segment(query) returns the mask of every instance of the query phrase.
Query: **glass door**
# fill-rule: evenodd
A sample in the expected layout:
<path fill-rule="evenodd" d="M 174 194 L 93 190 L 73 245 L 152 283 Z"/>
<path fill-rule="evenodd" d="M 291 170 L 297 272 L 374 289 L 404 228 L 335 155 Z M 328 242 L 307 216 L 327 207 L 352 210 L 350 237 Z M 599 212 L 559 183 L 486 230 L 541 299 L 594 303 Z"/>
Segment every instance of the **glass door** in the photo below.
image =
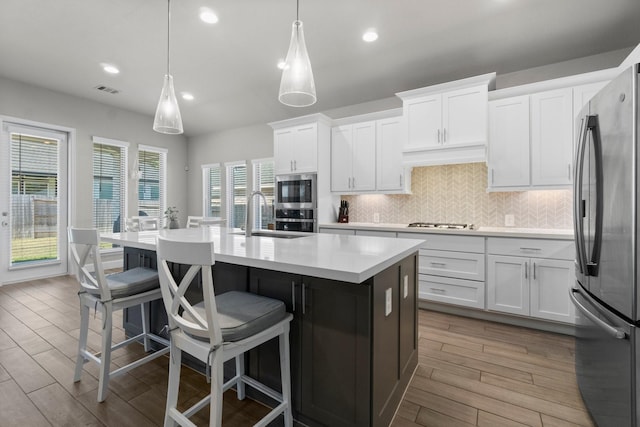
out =
<path fill-rule="evenodd" d="M 67 148 L 67 133 L 25 125 L 4 122 L 0 144 L 0 248 L 0 284 L 10 283 L 63 274 L 67 273 L 67 243 L 66 228 L 68 223 L 67 216 Z"/>

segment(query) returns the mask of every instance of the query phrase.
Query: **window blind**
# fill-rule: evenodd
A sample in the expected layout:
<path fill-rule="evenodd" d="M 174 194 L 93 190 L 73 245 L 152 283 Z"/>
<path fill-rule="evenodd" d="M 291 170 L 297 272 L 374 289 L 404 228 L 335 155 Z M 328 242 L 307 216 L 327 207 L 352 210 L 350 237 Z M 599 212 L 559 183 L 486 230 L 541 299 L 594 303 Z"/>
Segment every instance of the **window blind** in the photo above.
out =
<path fill-rule="evenodd" d="M 54 260 L 59 259 L 58 232 L 58 173 L 59 143 L 57 139 L 39 137 L 10 131 L 11 186 L 11 266 L 27 262 Z"/>
<path fill-rule="evenodd" d="M 268 224 L 274 220 L 275 186 L 275 182 L 274 163 L 273 159 L 253 160 L 253 189 L 260 191 L 264 194 L 269 208 L 265 209 L 262 201 L 256 200 L 254 206 L 254 214 L 255 222 L 254 227 L 264 229 L 268 228 Z"/>
<path fill-rule="evenodd" d="M 127 147 L 123 145 L 116 145 L 105 142 L 94 142 L 93 150 L 93 224 L 100 232 L 118 232 L 124 229 L 124 219 L 126 215 L 126 204 L 127 190 L 126 186 L 127 176 Z M 103 245 L 103 247 L 111 247 L 111 245 Z"/>
<path fill-rule="evenodd" d="M 222 196 L 221 169 L 219 164 L 215 165 L 210 165 L 203 168 L 204 174 L 204 208 L 205 216 L 212 217 L 221 217 L 222 213 Z"/>
<path fill-rule="evenodd" d="M 139 215 L 145 215 L 162 218 L 167 207 L 166 196 L 166 151 L 145 146 L 140 146 L 138 153 L 138 170 L 139 174 L 138 187 L 138 203 Z"/>
<path fill-rule="evenodd" d="M 227 217 L 229 227 L 239 227 L 244 224 L 246 216 L 247 178 L 247 168 L 245 163 L 233 163 L 227 165 L 227 208 L 228 212 Z"/>

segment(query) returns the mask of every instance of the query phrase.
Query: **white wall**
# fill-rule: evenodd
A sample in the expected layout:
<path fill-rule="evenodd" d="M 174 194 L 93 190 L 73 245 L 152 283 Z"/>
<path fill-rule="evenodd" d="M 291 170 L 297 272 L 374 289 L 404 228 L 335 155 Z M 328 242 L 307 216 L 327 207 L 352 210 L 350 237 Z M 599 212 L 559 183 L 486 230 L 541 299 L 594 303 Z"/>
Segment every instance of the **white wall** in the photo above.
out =
<path fill-rule="evenodd" d="M 271 127 L 265 124 L 240 128 L 189 138 L 188 147 L 188 163 L 189 167 L 187 184 L 188 202 L 187 210 L 189 215 L 202 215 L 202 175 L 201 166 L 205 164 L 218 163 L 266 158 L 273 157 L 273 131 Z"/>
<path fill-rule="evenodd" d="M 97 136 L 130 142 L 129 171 L 133 166 L 138 144 L 168 148 L 167 161 L 168 182 L 167 187 L 167 204 L 179 207 L 182 224 L 186 219 L 187 196 L 184 190 L 187 185 L 185 172 L 187 147 L 186 137 L 180 136 L 171 136 L 159 134 L 152 130 L 153 117 L 109 106 L 92 101 L 25 84 L 0 77 L 0 115 L 72 128 L 75 129 L 75 156 L 72 160 L 76 166 L 75 193 L 70 195 L 75 201 L 75 209 L 70 214 L 73 226 L 92 226 L 92 136 Z M 129 215 L 134 215 L 137 211 L 137 194 L 130 190 L 128 200 Z M 130 189 L 137 189 L 137 185 L 130 185 Z M 104 96 L 118 96 L 106 94 Z"/>

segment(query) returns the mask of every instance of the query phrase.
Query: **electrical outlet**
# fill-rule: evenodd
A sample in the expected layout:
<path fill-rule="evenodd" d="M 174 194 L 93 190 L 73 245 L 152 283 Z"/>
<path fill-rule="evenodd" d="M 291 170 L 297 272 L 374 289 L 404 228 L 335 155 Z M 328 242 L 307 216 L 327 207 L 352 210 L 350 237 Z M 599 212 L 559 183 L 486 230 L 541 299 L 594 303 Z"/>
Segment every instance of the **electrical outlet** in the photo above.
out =
<path fill-rule="evenodd" d="M 379 223 L 380 221 L 380 216 L 378 212 L 375 212 L 373 215 L 373 222 L 375 223 Z"/>
<path fill-rule="evenodd" d="M 514 226 L 515 224 L 514 215 L 512 214 L 508 214 L 506 215 L 505 216 L 505 226 Z"/>
<path fill-rule="evenodd" d="M 392 308 L 392 290 L 393 289 L 389 288 L 385 290 L 385 316 L 389 316 L 391 314 Z"/>

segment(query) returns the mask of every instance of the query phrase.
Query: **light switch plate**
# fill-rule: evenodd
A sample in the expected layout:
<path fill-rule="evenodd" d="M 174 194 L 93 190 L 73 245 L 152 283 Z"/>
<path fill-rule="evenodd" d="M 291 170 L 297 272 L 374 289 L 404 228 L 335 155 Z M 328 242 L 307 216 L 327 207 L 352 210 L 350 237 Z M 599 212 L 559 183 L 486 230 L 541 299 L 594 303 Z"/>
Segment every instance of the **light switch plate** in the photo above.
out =
<path fill-rule="evenodd" d="M 392 290 L 393 289 L 389 288 L 385 291 L 385 316 L 389 316 L 391 314 L 392 308 Z"/>
<path fill-rule="evenodd" d="M 506 215 L 505 216 L 505 226 L 514 226 L 515 224 L 514 215 L 512 214 L 508 214 Z"/>
<path fill-rule="evenodd" d="M 373 222 L 375 223 L 379 223 L 380 221 L 380 214 L 377 212 L 373 214 Z"/>

